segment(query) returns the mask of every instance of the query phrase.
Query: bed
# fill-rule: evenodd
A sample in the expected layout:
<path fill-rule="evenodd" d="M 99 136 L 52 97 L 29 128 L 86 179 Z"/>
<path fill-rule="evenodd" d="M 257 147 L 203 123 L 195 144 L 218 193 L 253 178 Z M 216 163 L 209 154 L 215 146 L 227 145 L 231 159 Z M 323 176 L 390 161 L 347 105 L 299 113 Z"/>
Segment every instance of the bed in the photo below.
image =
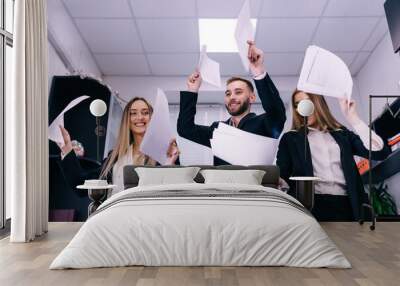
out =
<path fill-rule="evenodd" d="M 211 169 L 233 169 L 237 170 L 256 169 L 265 171 L 261 185 L 205 183 L 201 174 L 197 175 L 194 183 L 142 186 L 138 186 L 139 179 L 134 166 L 126 166 L 124 170 L 125 190 L 107 199 L 86 222 L 72 240 L 50 265 L 50 269 L 109 267 L 137 265 L 152 266 L 273 266 L 351 268 L 350 263 L 327 235 L 316 220 L 312 216 L 297 200 L 277 189 L 279 170 L 276 166 L 218 166 L 199 166 L 202 170 Z"/>

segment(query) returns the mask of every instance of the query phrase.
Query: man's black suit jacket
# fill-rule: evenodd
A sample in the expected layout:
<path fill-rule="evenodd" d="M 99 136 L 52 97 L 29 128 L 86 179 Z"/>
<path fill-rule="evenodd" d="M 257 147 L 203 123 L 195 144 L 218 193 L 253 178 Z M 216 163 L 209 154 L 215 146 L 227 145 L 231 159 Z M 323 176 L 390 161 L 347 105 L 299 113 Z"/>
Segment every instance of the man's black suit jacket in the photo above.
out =
<path fill-rule="evenodd" d="M 280 97 L 279 93 L 271 79 L 267 74 L 263 79 L 254 81 L 265 113 L 258 115 L 251 113 L 242 118 L 237 127 L 242 130 L 255 134 L 273 138 L 278 138 L 282 132 L 286 118 L 284 105 Z M 182 137 L 208 147 L 211 147 L 210 140 L 212 136 L 214 129 L 218 127 L 219 121 L 213 123 L 209 126 L 199 125 L 195 124 L 196 107 L 198 94 L 193 92 L 181 91 L 180 96 L 180 110 L 177 125 L 178 134 Z M 217 157 L 214 157 L 214 165 L 223 165 L 230 164 Z M 251 150 L 243 150 L 243 153 L 251 152 Z M 229 119 L 223 123 L 229 124 Z"/>

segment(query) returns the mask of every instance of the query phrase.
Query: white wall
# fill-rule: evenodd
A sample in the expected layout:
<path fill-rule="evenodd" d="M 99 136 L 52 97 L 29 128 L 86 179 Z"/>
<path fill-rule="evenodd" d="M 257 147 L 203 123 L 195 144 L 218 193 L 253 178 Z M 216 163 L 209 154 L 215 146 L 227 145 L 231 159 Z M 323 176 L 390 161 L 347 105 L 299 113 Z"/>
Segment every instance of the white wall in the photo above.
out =
<path fill-rule="evenodd" d="M 179 90 L 186 90 L 186 77 L 127 77 L 113 76 L 111 77 L 104 77 L 104 81 L 114 89 L 118 91 L 121 98 L 128 101 L 134 97 L 144 97 L 153 103 L 155 98 L 157 88 L 163 89 L 167 95 L 170 105 L 170 119 L 177 138 L 181 153 L 180 159 L 182 164 L 186 165 L 197 164 L 212 164 L 212 154 L 209 148 L 200 145 L 179 137 L 176 132 L 176 126 L 179 109 Z M 215 121 L 226 120 L 229 116 L 223 104 L 223 97 L 224 89 L 211 86 L 203 82 L 199 96 L 199 103 L 195 119 L 197 124 L 208 125 Z M 291 92 L 296 85 L 297 78 L 292 77 L 283 77 L 274 80 L 284 92 L 284 101 L 288 101 Z M 256 104 L 252 107 L 252 111 L 258 113 L 262 113 L 262 108 L 260 104 Z M 225 81 L 226 77 L 221 80 Z"/>
<path fill-rule="evenodd" d="M 49 39 L 54 42 L 53 45 L 62 52 L 65 58 L 73 69 L 83 71 L 84 73 L 92 75 L 99 78 L 101 77 L 101 73 L 91 53 L 79 32 L 61 0 L 47 0 L 47 20 Z"/>
<path fill-rule="evenodd" d="M 112 87 L 113 89 L 118 91 L 121 97 L 128 101 L 130 99 L 136 96 L 144 97 L 150 100 L 154 98 L 157 88 L 163 89 L 167 94 L 169 103 L 179 103 L 179 90 L 186 90 L 186 77 L 154 77 L 150 76 L 144 77 L 134 77 L 112 76 L 104 76 L 104 81 Z M 224 84 L 220 89 L 203 82 L 200 92 L 199 101 L 201 103 L 223 103 L 223 98 Z M 276 85 L 283 95 L 285 101 L 289 100 L 290 95 L 296 86 L 297 82 L 297 77 L 274 77 L 273 79 Z M 222 78 L 222 82 L 225 82 L 227 78 Z"/>
<path fill-rule="evenodd" d="M 179 110 L 179 90 L 186 90 L 186 77 L 135 77 L 105 76 L 104 81 L 114 89 L 118 91 L 122 99 L 128 101 L 134 97 L 143 97 L 147 99 L 152 103 L 155 98 L 157 88 L 162 88 L 165 92 L 171 105 L 170 109 L 171 115 L 171 123 L 176 132 L 176 122 Z M 197 124 L 209 125 L 213 122 L 219 120 L 225 120 L 229 117 L 223 104 L 223 95 L 224 87 L 220 88 L 216 88 L 203 82 L 199 95 L 199 104 L 197 109 L 196 120 Z M 181 163 L 186 165 L 193 164 L 212 164 L 212 155 L 209 149 L 184 139 L 177 136 L 179 145 L 181 150 Z M 285 126 L 285 130 L 289 130 L 291 126 L 291 118 L 290 97 L 297 84 L 297 77 L 273 77 L 274 82 L 280 92 L 286 107 L 287 120 Z M 341 111 L 336 99 L 332 98 L 327 98 L 327 100 L 332 112 L 338 120 L 347 125 Z M 257 104 L 252 107 L 252 111 L 259 113 L 263 112 L 261 104 Z M 355 87 L 353 98 L 359 101 L 357 89 Z M 226 78 L 221 79 L 224 82 Z"/>
<path fill-rule="evenodd" d="M 60 58 L 52 44 L 48 41 L 48 71 L 49 87 L 50 89 L 52 77 L 56 75 L 68 75 L 69 71 Z"/>
<path fill-rule="evenodd" d="M 374 51 L 367 62 L 357 75 L 356 80 L 360 93 L 360 98 L 366 103 L 368 103 L 368 99 L 370 94 L 381 95 L 399 95 L 400 93 L 399 83 L 400 77 L 400 57 L 398 54 L 394 54 L 390 36 L 388 32 L 386 35 Z M 386 180 L 389 193 L 393 196 L 396 201 L 399 214 L 400 212 L 400 173 L 399 173 Z M 386 102 L 385 100 L 373 100 L 372 112 L 374 118 L 381 113 Z M 365 104 L 362 114 L 364 120 L 368 120 L 368 104 Z"/>
<path fill-rule="evenodd" d="M 153 77 L 149 76 L 145 77 L 132 77 L 110 76 L 104 76 L 104 81 L 120 94 L 120 97 L 127 101 L 134 97 L 145 97 L 151 102 L 153 101 L 156 94 L 156 89 L 159 88 L 163 89 L 166 93 L 170 104 L 179 104 L 179 90 L 186 90 L 186 77 Z M 298 79 L 297 77 L 272 77 L 274 82 L 279 91 L 284 102 L 288 107 L 288 118 L 285 130 L 287 130 L 290 126 L 291 121 L 290 104 L 290 98 L 292 93 L 296 87 Z M 204 103 L 223 104 L 223 98 L 224 84 L 221 88 L 217 88 L 207 84 L 208 83 L 203 83 L 199 95 L 199 103 Z M 349 127 L 344 117 L 343 116 L 336 98 L 327 98 L 327 101 L 333 114 L 340 122 Z M 353 91 L 353 97 L 360 106 L 361 104 L 357 87 L 355 84 Z M 227 78 L 222 78 L 222 82 L 225 82 Z M 258 97 L 256 102 L 259 102 Z"/>
<path fill-rule="evenodd" d="M 360 96 L 365 103 L 363 115 L 367 121 L 368 117 L 368 98 L 370 94 L 381 95 L 393 95 L 400 94 L 399 82 L 400 78 L 400 57 L 398 54 L 394 54 L 390 36 L 388 32 L 371 55 L 367 62 L 357 75 L 356 80 L 360 94 Z M 380 114 L 386 101 L 379 100 L 375 100 L 373 106 L 373 118 Z"/>

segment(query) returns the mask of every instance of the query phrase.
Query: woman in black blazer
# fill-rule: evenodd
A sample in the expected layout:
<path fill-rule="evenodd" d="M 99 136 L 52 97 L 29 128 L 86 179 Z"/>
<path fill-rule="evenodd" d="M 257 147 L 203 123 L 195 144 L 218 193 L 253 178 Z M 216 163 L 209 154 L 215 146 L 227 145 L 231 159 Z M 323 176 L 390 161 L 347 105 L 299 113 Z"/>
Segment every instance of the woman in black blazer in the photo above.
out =
<path fill-rule="evenodd" d="M 368 199 L 353 156 L 367 157 L 369 153 L 368 149 L 369 131 L 368 126 L 359 119 L 354 103 L 340 98 L 339 102 L 343 113 L 355 132 L 350 131 L 336 120 L 331 113 L 323 96 L 310 94 L 297 90 L 292 95 L 292 103 L 293 115 L 292 130 L 284 134 L 281 139 L 277 155 L 277 164 L 280 168 L 281 176 L 290 186 L 290 193 L 294 194 L 295 184 L 288 178 L 292 176 L 317 176 L 323 180 L 315 183 L 315 202 L 312 212 L 316 219 L 322 221 L 350 221 L 360 219 L 361 205 Z M 297 104 L 304 99 L 310 99 L 315 106 L 314 113 L 308 119 L 307 140 L 305 144 L 304 135 L 305 130 L 303 119 L 297 112 Z M 372 160 L 384 160 L 390 153 L 389 147 L 373 131 L 372 142 Z"/>
<path fill-rule="evenodd" d="M 102 166 L 96 169 L 85 171 L 81 168 L 80 164 L 73 149 L 71 139 L 66 129 L 60 126 L 64 141 L 64 143 L 59 145 L 62 155 L 62 159 L 60 162 L 60 166 L 66 180 L 73 189 L 78 185 L 83 184 L 86 179 L 104 179 L 118 186 L 113 190 L 113 194 L 123 190 L 123 167 L 128 164 L 139 165 L 158 165 L 160 164 L 148 156 L 140 152 L 140 145 L 149 124 L 153 111 L 152 107 L 145 98 L 136 97 L 127 103 L 124 109 L 116 144 L 106 159 L 102 162 Z M 168 150 L 168 165 L 179 164 L 179 150 L 175 140 L 172 140 Z"/>

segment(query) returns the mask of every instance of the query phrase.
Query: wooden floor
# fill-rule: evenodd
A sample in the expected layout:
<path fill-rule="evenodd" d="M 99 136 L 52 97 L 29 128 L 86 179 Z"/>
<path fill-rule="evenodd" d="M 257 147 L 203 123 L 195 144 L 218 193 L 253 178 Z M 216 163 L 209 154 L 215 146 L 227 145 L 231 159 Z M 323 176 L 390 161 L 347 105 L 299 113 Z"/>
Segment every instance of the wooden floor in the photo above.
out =
<path fill-rule="evenodd" d="M 8 237 L 0 241 L 0 286 L 35 285 L 130 285 L 143 286 L 164 285 L 168 286 L 191 285 L 225 285 L 229 286 L 240 285 L 258 286 L 265 285 L 350 285 L 380 285 L 385 286 L 400 285 L 400 223 L 392 222 L 380 222 L 374 232 L 370 231 L 367 225 L 360 226 L 356 223 L 324 223 L 323 227 L 350 261 L 354 268 L 348 270 L 332 269 L 311 269 L 280 267 L 131 267 L 76 270 L 48 270 L 49 264 L 74 235 L 81 225 L 80 223 L 50 223 L 49 233 L 43 237 L 29 244 L 10 244 Z"/>

